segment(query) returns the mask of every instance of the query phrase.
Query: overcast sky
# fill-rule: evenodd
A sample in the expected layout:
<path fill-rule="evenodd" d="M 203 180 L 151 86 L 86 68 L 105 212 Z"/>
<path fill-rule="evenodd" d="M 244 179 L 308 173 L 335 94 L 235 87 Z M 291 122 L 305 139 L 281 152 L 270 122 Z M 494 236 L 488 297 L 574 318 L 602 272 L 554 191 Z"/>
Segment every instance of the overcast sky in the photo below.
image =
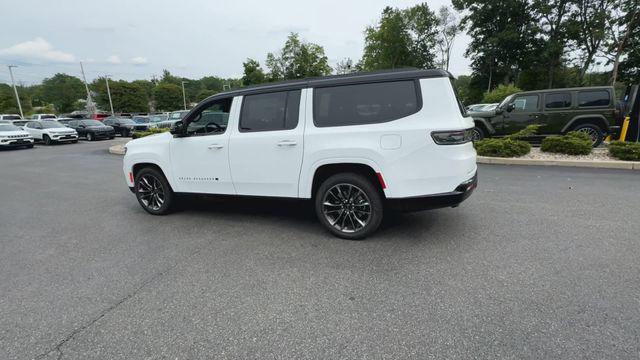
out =
<path fill-rule="evenodd" d="M 376 23 L 383 8 L 387 5 L 404 8 L 420 2 L 407 0 L 319 0 L 312 1 L 276 0 L 261 1 L 230 0 L 128 0 L 92 1 L 56 0 L 42 1 L 30 0 L 10 1 L 2 0 L 0 11 L 3 15 L 0 37 L 0 82 L 10 83 L 9 73 L 5 65 L 10 63 L 20 66 L 13 71 L 17 81 L 32 85 L 58 72 L 80 76 L 79 61 L 83 61 L 88 81 L 107 73 L 116 79 L 149 79 L 167 69 L 177 76 L 196 78 L 208 75 L 227 77 L 238 77 L 242 75 L 242 63 L 247 58 L 254 58 L 264 65 L 266 54 L 280 50 L 289 32 L 298 32 L 303 39 L 323 46 L 332 66 L 338 61 L 348 57 L 356 61 L 362 56 L 364 28 Z M 462 56 L 470 38 L 463 34 L 455 40 L 450 70 L 456 76 L 469 73 L 469 61 Z M 450 5 L 450 0 L 428 0 L 428 4 L 434 11 L 442 5 Z"/>

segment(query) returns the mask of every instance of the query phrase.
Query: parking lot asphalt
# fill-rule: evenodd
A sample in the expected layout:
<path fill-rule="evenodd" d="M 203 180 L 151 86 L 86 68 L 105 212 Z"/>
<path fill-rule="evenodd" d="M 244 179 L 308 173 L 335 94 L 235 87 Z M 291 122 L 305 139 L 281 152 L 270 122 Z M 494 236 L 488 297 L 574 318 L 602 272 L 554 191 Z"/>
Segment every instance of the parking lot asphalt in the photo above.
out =
<path fill-rule="evenodd" d="M 121 170 L 121 157 L 106 152 L 118 140 L 53 146 L 38 145 L 33 149 L 0 151 L 0 359 L 196 359 L 203 358 L 304 359 L 391 358 L 440 359 L 637 359 L 640 355 L 640 173 L 617 170 L 480 165 L 480 187 L 460 208 L 391 216 L 376 235 L 363 242 L 336 239 L 321 229 L 307 203 L 267 200 L 192 199 L 181 212 L 157 218 L 146 214 L 126 187 Z"/>

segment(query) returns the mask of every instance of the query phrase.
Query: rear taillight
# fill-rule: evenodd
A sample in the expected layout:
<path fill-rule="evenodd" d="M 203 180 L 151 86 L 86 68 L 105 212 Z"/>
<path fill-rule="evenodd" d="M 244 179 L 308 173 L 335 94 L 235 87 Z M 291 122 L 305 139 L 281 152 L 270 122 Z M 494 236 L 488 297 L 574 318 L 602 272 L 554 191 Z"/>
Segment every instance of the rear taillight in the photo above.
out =
<path fill-rule="evenodd" d="M 473 135 L 473 129 L 466 129 L 464 130 L 438 131 L 431 132 L 431 135 L 436 144 L 443 145 L 455 145 L 467 143 L 472 141 Z"/>

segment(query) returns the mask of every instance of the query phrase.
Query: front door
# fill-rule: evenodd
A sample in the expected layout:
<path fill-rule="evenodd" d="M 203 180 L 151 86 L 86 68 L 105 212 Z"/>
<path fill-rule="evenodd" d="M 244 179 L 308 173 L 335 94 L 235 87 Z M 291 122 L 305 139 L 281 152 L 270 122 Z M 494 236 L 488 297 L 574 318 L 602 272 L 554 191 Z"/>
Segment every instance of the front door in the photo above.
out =
<path fill-rule="evenodd" d="M 173 137 L 170 148 L 174 180 L 177 185 L 177 192 L 217 194 L 235 194 L 229 168 L 229 132 L 227 128 L 232 111 L 233 98 L 224 98 L 210 101 L 204 104 L 185 120 L 186 134 L 181 137 Z"/>
<path fill-rule="evenodd" d="M 524 94 L 520 95 L 516 95 L 513 99 L 511 103 L 514 107 L 511 112 L 505 111 L 502 113 L 503 119 L 503 128 L 502 132 L 506 135 L 512 134 L 521 130 L 530 125 L 537 123 L 538 119 L 541 115 L 539 95 L 535 94 Z"/>
<path fill-rule="evenodd" d="M 230 141 L 230 159 L 231 171 L 236 191 L 240 195 L 290 197 L 298 197 L 298 184 L 303 154 L 303 136 L 305 103 L 300 101 L 302 93 L 303 100 L 305 90 L 291 90 L 271 93 L 244 96 L 238 126 L 233 129 Z"/>

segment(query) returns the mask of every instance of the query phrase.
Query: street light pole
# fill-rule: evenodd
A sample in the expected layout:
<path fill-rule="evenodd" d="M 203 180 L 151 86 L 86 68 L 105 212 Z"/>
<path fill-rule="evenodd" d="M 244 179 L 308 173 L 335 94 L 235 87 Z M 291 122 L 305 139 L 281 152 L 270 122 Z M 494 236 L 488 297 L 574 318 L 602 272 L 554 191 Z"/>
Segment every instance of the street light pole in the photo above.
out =
<path fill-rule="evenodd" d="M 185 81 L 182 81 L 182 86 L 183 98 L 184 110 L 187 110 L 186 100 L 185 87 L 184 88 Z"/>
<path fill-rule="evenodd" d="M 108 93 L 108 97 L 110 105 L 111 113 L 112 116 L 115 116 L 114 110 L 113 108 L 112 99 L 109 86 L 109 76 L 111 75 L 105 75 L 106 87 Z"/>
<path fill-rule="evenodd" d="M 24 116 L 19 97 L 12 71 L 12 68 L 18 67 L 14 65 L 8 65 L 8 67 L 10 74 L 11 79 L 15 95 L 19 110 L 21 118 L 25 119 L 24 118 Z"/>

